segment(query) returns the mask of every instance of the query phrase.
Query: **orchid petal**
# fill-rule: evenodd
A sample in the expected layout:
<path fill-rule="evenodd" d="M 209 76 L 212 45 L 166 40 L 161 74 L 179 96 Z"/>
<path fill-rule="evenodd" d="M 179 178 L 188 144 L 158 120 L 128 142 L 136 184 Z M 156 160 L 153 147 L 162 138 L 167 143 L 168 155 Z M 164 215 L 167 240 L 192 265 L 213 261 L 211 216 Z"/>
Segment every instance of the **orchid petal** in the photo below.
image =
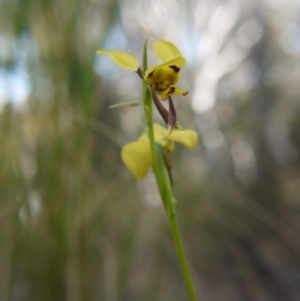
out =
<path fill-rule="evenodd" d="M 198 136 L 197 132 L 196 132 L 192 130 L 176 130 L 172 132 L 168 138 L 170 140 L 178 142 L 182 144 L 186 147 L 190 149 L 192 149 L 196 147 L 197 146 Z"/>
<path fill-rule="evenodd" d="M 167 126 L 168 124 L 169 114 L 168 110 L 164 107 L 162 103 L 159 99 L 157 93 L 151 87 L 151 92 L 153 101 L 159 113 L 163 119 L 166 124 Z"/>
<path fill-rule="evenodd" d="M 186 60 L 181 56 L 178 56 L 178 57 L 172 59 L 161 64 L 150 67 L 145 73 L 145 79 L 149 78 L 153 75 L 154 71 L 163 68 L 169 68 L 173 70 L 173 71 L 177 73 L 181 70 L 179 69 L 186 64 Z"/>
<path fill-rule="evenodd" d="M 159 95 L 162 100 L 166 100 L 169 96 L 178 95 L 182 95 L 186 96 L 188 93 L 188 91 L 183 91 L 172 85 L 166 89 L 161 91 L 157 90 L 158 95 Z"/>
<path fill-rule="evenodd" d="M 179 56 L 181 57 L 182 56 L 179 50 L 175 45 L 168 41 L 164 40 L 157 40 L 153 45 L 153 49 L 157 57 L 159 57 L 162 61 L 166 62 L 175 58 Z"/>
<path fill-rule="evenodd" d="M 172 85 L 176 84 L 179 79 L 180 76 L 178 72 L 173 72 L 175 71 L 170 68 L 166 67 L 162 68 L 157 68 L 154 72 L 150 73 L 148 77 L 144 79 L 146 80 L 146 82 L 152 86 L 154 90 L 161 91 L 165 90 L 166 89 L 171 85 Z"/>
<path fill-rule="evenodd" d="M 175 128 L 177 121 L 176 110 L 171 97 L 168 97 L 169 104 L 169 108 L 168 125 L 169 130 L 168 137 L 171 133 Z"/>
<path fill-rule="evenodd" d="M 149 141 L 144 139 L 136 142 L 132 142 L 127 144 L 122 148 L 121 157 L 123 161 L 126 166 L 134 176 L 138 179 L 144 178 L 147 174 L 152 164 L 152 158 L 150 146 Z"/>
<path fill-rule="evenodd" d="M 154 134 L 155 136 L 155 141 L 159 142 L 160 141 L 161 141 L 167 137 L 168 133 L 168 132 L 164 127 L 159 124 L 155 123 L 153 123 Z"/>
<path fill-rule="evenodd" d="M 114 50 L 99 50 L 95 53 L 98 54 L 105 54 L 109 56 L 112 61 L 121 67 L 127 69 L 131 71 L 137 72 L 140 67 L 140 64 L 136 58 L 132 55 L 128 53 L 122 51 Z"/>

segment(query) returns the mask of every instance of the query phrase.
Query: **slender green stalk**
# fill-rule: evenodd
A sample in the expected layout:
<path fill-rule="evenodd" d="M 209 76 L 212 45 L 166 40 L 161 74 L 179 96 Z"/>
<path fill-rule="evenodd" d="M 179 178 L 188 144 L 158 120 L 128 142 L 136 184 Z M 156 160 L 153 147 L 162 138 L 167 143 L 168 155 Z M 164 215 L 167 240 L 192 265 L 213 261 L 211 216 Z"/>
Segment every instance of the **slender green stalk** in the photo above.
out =
<path fill-rule="evenodd" d="M 149 140 L 150 142 L 151 151 L 154 171 L 159 190 L 161 195 L 164 195 L 164 187 L 163 182 L 161 178 L 161 174 L 159 171 L 160 167 L 158 163 L 158 160 L 156 152 L 154 132 L 153 125 L 153 117 L 152 100 L 151 95 L 148 84 L 144 81 L 143 81 L 142 85 L 143 97 L 144 109 L 147 122 Z M 147 39 L 144 45 L 143 54 L 143 72 L 144 72 L 148 69 L 147 62 L 147 45 L 148 39 Z M 163 198 L 163 203 L 166 210 L 165 198 Z"/>
<path fill-rule="evenodd" d="M 193 301 L 197 301 L 197 298 L 192 278 L 188 264 L 185 253 L 180 233 L 176 214 L 174 214 L 169 217 L 173 238 L 177 253 L 180 263 L 185 282 L 189 296 L 190 300 Z"/>
<path fill-rule="evenodd" d="M 153 167 L 156 179 L 165 210 L 167 214 L 169 221 L 175 246 L 185 282 L 190 300 L 191 301 L 197 301 L 196 293 L 195 290 L 190 271 L 186 257 L 179 229 L 177 218 L 174 198 L 169 176 L 163 157 L 163 151 L 162 147 L 156 144 L 154 135 L 153 122 L 152 103 L 151 94 L 148 85 L 143 80 L 143 95 L 145 114 L 147 120 L 148 132 L 151 149 L 153 163 Z M 147 40 L 144 45 L 143 62 L 143 71 L 147 70 Z"/>
<path fill-rule="evenodd" d="M 168 172 L 163 159 L 163 150 L 160 148 L 157 156 L 159 165 L 161 167 L 163 183 L 164 187 L 165 194 L 160 197 L 165 198 L 164 203 L 168 205 L 164 206 L 167 208 L 167 214 L 171 228 L 172 233 L 175 246 L 180 264 L 183 274 L 189 297 L 191 301 L 197 301 L 197 298 L 192 278 L 186 257 L 178 224 L 174 198 Z"/>

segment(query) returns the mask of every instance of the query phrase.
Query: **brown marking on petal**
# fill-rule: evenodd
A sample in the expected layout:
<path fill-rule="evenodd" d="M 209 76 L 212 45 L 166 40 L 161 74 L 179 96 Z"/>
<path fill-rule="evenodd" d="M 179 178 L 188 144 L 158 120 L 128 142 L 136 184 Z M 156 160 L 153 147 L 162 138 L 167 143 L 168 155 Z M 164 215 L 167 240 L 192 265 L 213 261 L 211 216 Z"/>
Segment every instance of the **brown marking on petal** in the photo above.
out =
<path fill-rule="evenodd" d="M 168 89 L 168 87 L 166 88 L 157 88 L 157 87 L 154 89 L 160 92 L 161 92 L 165 91 L 167 89 Z"/>
<path fill-rule="evenodd" d="M 168 67 L 171 68 L 173 71 L 174 69 L 174 72 L 178 73 L 180 70 L 180 68 L 174 65 Z"/>
<path fill-rule="evenodd" d="M 189 94 L 189 93 L 187 90 L 186 92 L 181 95 L 185 96 Z"/>
<path fill-rule="evenodd" d="M 141 79 L 145 79 L 143 77 L 143 73 L 141 69 L 141 67 L 139 67 L 136 72 L 140 77 Z"/>
<path fill-rule="evenodd" d="M 163 90 L 161 89 L 165 90 L 167 88 L 158 88 L 159 85 L 163 85 L 163 82 L 155 82 L 154 86 L 155 85 L 156 88 L 157 86 L 157 90 L 158 89 Z"/>
<path fill-rule="evenodd" d="M 155 70 L 151 72 L 150 72 L 147 77 L 148 78 L 150 78 L 153 74 Z"/>
<path fill-rule="evenodd" d="M 171 95 L 175 90 L 176 88 L 175 87 L 171 87 L 168 93 L 167 92 L 167 96 Z"/>

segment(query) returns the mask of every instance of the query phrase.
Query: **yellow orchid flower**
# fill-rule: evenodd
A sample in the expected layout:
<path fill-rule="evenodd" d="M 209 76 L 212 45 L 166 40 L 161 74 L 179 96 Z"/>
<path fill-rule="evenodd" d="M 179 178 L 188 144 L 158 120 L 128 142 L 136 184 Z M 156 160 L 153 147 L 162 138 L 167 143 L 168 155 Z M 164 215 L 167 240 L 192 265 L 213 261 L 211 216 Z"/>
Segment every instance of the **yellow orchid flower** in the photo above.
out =
<path fill-rule="evenodd" d="M 122 149 L 121 156 L 123 161 L 126 166 L 137 179 L 141 179 L 145 177 L 149 170 L 152 165 L 152 158 L 150 144 L 148 135 L 145 131 L 137 141 L 126 144 Z M 154 128 L 155 142 L 161 145 L 161 146 L 167 154 L 174 151 L 174 142 L 178 142 L 190 149 L 196 148 L 198 138 L 198 134 L 192 130 L 174 130 L 169 136 L 169 131 L 160 125 L 155 123 L 153 123 Z"/>
<path fill-rule="evenodd" d="M 179 79 L 179 71 L 187 61 L 182 56 L 182 55 L 176 46 L 170 42 L 165 40 L 158 40 L 153 45 L 153 49 L 155 53 L 163 62 L 163 63 L 149 68 L 143 75 L 142 73 L 139 62 L 133 55 L 122 51 L 112 50 L 98 50 L 95 54 L 105 54 L 109 56 L 112 61 L 121 67 L 131 71 L 137 72 L 152 88 L 159 95 L 162 100 L 165 100 L 169 97 L 175 95 L 187 95 L 188 91 L 182 91 L 175 86 Z"/>

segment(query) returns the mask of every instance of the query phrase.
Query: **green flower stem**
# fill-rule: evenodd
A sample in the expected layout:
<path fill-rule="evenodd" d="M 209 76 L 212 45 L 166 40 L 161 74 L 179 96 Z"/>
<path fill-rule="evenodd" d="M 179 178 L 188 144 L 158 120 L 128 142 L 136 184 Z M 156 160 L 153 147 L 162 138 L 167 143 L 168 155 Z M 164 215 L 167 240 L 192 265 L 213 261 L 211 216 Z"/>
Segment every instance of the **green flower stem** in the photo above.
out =
<path fill-rule="evenodd" d="M 163 150 L 160 146 L 160 148 L 156 148 L 159 150 L 157 154 L 158 162 L 162 172 L 162 177 L 164 188 L 164 195 L 161 195 L 162 198 L 165 198 L 164 203 L 167 205 L 165 206 L 171 229 L 175 246 L 181 267 L 183 274 L 189 297 L 191 301 L 197 301 L 197 298 L 192 278 L 186 257 L 185 251 L 183 245 L 179 228 L 178 224 L 174 198 L 168 172 L 163 159 Z"/>
<path fill-rule="evenodd" d="M 161 172 L 159 172 L 160 167 L 158 163 L 158 160 L 155 147 L 155 142 L 153 124 L 153 117 L 152 100 L 150 91 L 150 87 L 148 85 L 144 80 L 142 83 L 143 99 L 144 109 L 147 122 L 148 132 L 151 150 L 153 165 L 153 167 L 157 182 L 159 190 L 161 195 L 164 195 L 164 188 L 163 181 L 161 177 Z M 147 50 L 148 38 L 145 42 L 143 52 L 143 72 L 144 72 L 148 69 L 147 62 Z M 165 198 L 163 198 L 163 203 L 166 210 L 166 203 L 164 202 Z"/>
<path fill-rule="evenodd" d="M 197 301 L 197 298 L 192 278 L 188 264 L 185 253 L 180 233 L 176 214 L 172 214 L 174 215 L 169 216 L 169 220 L 173 237 L 174 242 L 181 267 L 185 282 L 189 296 L 190 300 L 193 301 Z"/>
<path fill-rule="evenodd" d="M 185 253 L 178 224 L 175 205 L 175 202 L 169 176 L 163 157 L 163 150 L 161 146 L 155 144 L 155 141 L 153 125 L 152 100 L 149 86 L 143 80 L 143 97 L 145 112 L 145 114 L 147 121 L 148 132 L 152 155 L 153 167 L 156 179 L 165 210 L 167 214 L 169 221 L 175 246 L 185 282 L 190 300 L 191 301 L 197 301 L 197 297 Z M 144 46 L 143 61 L 143 71 L 147 70 L 147 39 Z"/>

